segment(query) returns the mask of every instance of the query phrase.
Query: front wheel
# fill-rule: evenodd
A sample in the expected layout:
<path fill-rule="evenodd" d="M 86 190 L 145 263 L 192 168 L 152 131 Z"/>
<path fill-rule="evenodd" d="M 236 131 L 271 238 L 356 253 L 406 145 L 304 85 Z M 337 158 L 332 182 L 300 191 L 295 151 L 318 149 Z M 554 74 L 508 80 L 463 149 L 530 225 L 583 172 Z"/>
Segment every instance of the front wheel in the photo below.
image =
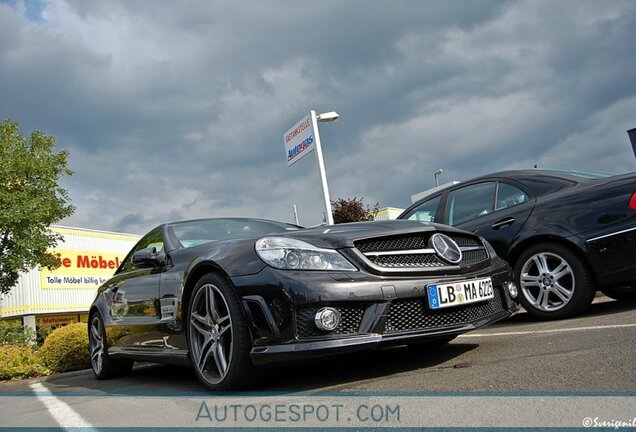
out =
<path fill-rule="evenodd" d="M 515 265 L 515 273 L 521 292 L 519 299 L 522 305 L 528 313 L 537 318 L 545 320 L 568 318 L 583 313 L 590 305 L 595 295 L 594 280 L 585 262 L 569 249 L 558 244 L 552 243 L 543 243 L 532 246 L 519 257 Z"/>
<path fill-rule="evenodd" d="M 195 286 L 189 304 L 187 334 L 190 360 L 200 381 L 209 388 L 215 391 L 233 390 L 243 388 L 253 383 L 255 370 L 250 358 L 251 342 L 248 327 L 237 296 L 227 280 L 219 275 L 211 273 L 202 277 Z"/>

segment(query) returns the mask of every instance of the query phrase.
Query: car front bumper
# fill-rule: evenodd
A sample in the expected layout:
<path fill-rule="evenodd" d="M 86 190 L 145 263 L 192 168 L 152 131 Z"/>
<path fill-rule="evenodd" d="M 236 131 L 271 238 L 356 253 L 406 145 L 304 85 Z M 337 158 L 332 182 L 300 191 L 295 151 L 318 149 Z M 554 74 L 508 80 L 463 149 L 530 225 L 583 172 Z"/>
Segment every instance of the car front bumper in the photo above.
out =
<path fill-rule="evenodd" d="M 384 346 L 414 344 L 443 338 L 449 336 L 455 336 L 487 325 L 508 317 L 514 313 L 515 311 L 502 310 L 498 313 L 474 323 L 463 324 L 441 328 L 417 331 L 407 334 L 386 335 L 378 334 L 368 334 L 356 336 L 314 341 L 275 345 L 261 346 L 254 347 L 251 352 L 251 358 L 254 364 L 261 366 L 292 361 L 328 357 L 367 349 L 371 349 Z"/>
<path fill-rule="evenodd" d="M 232 280 L 240 295 L 253 338 L 252 361 L 260 365 L 328 356 L 389 345 L 414 344 L 461 334 L 506 318 L 518 310 L 518 303 L 510 297 L 506 284 L 514 279 L 509 266 L 497 258 L 490 266 L 469 273 L 447 276 L 383 277 L 366 274 L 328 274 L 321 272 L 285 272 L 268 268 L 257 275 L 239 277 Z M 491 276 L 496 296 L 489 300 L 440 309 L 431 310 L 426 299 L 426 288 L 429 284 L 481 278 Z M 325 332 L 318 329 L 313 322 L 316 311 L 327 306 L 338 309 L 342 320 L 334 332 Z"/>

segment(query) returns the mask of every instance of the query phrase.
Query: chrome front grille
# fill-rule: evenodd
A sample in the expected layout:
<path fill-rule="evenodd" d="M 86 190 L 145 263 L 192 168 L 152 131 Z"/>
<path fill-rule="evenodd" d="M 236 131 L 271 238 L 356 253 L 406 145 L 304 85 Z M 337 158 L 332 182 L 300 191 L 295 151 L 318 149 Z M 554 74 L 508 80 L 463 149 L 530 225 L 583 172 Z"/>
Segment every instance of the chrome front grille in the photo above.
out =
<path fill-rule="evenodd" d="M 429 268 L 442 267 L 447 265 L 435 254 L 401 254 L 397 255 L 368 256 L 369 259 L 378 266 L 390 268 L 411 268 L 416 267 L 423 268 Z"/>
<path fill-rule="evenodd" d="M 361 253 L 370 252 L 389 251 L 427 248 L 430 235 L 418 235 L 416 236 L 401 236 L 390 238 L 373 239 L 356 242 L 355 245 Z"/>
<path fill-rule="evenodd" d="M 354 243 L 355 248 L 368 260 L 376 266 L 387 269 L 404 270 L 431 269 L 452 266 L 439 257 L 429 244 L 429 239 L 434 233 L 420 233 L 362 240 Z M 483 244 L 477 238 L 467 235 L 452 233 L 447 234 L 462 250 L 462 259 L 459 265 L 472 265 L 488 260 L 488 254 Z"/>

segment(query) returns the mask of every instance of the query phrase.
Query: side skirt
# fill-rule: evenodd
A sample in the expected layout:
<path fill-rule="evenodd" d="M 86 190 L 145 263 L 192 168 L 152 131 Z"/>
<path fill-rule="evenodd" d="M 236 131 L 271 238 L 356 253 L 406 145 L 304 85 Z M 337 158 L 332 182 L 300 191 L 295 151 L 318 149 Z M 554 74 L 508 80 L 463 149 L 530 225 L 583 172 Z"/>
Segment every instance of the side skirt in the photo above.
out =
<path fill-rule="evenodd" d="M 110 356 L 114 358 L 126 358 L 138 361 L 143 361 L 176 365 L 183 366 L 190 366 L 190 362 L 187 350 L 161 349 L 157 348 L 121 347 L 111 347 L 108 351 Z"/>

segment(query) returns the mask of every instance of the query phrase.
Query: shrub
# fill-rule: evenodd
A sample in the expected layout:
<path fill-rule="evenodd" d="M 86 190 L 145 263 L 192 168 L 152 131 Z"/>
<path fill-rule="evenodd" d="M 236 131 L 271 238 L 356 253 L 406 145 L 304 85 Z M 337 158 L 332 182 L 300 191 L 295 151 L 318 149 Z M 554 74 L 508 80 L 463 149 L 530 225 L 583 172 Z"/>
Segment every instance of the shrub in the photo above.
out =
<path fill-rule="evenodd" d="M 37 326 L 36 339 L 36 344 L 41 347 L 44 341 L 48 336 L 57 326 L 55 326 L 48 324 L 38 324 Z"/>
<path fill-rule="evenodd" d="M 367 221 L 374 220 L 374 214 L 379 211 L 379 203 L 376 202 L 374 206 L 365 205 L 363 198 L 354 197 L 353 199 L 343 199 L 341 198 L 336 201 L 331 201 L 333 219 L 335 224 L 352 222 Z"/>
<path fill-rule="evenodd" d="M 30 345 L 20 345 L 0 344 L 0 380 L 13 379 L 21 379 L 45 375 L 49 372 L 40 362 L 39 358 Z"/>
<path fill-rule="evenodd" d="M 28 328 L 24 328 L 20 320 L 0 320 L 0 344 L 4 343 L 8 344 L 17 345 L 25 344 L 31 341 L 35 340 L 35 335 L 32 329 Z"/>
<path fill-rule="evenodd" d="M 90 367 L 90 359 L 88 349 L 88 328 L 86 323 L 74 323 L 56 329 L 51 332 L 45 340 L 39 352 L 40 357 L 46 367 L 55 372 L 61 372 L 85 369 Z"/>

